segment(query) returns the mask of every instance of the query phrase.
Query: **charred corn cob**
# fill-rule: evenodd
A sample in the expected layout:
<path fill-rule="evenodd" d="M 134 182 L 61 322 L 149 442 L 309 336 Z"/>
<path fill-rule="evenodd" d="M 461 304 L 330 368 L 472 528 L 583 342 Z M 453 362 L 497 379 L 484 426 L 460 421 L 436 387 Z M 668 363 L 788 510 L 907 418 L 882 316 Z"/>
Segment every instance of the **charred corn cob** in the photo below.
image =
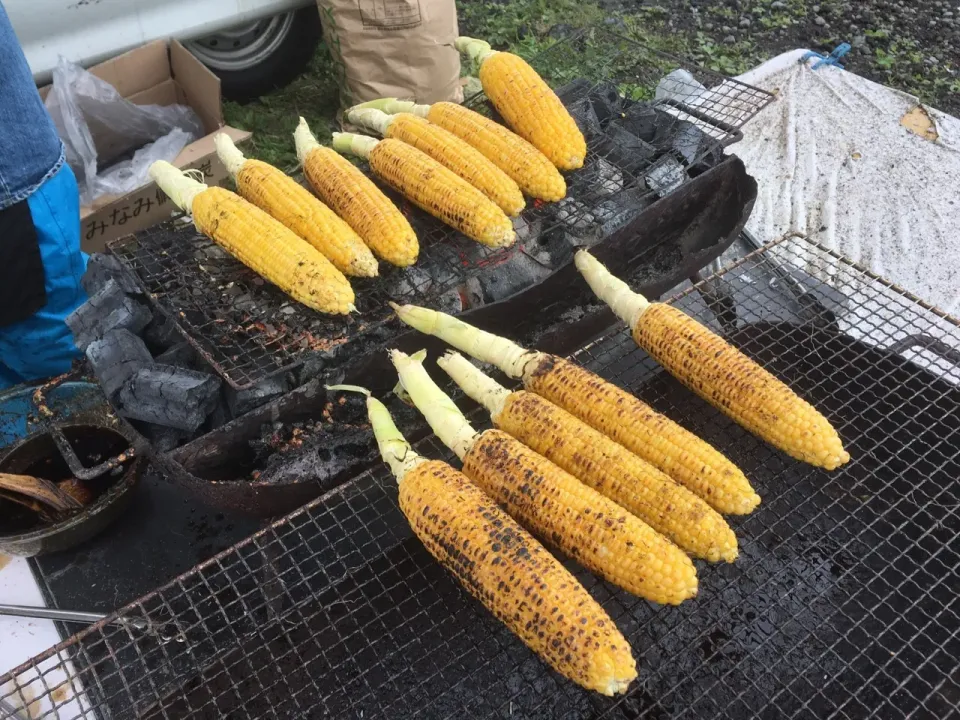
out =
<path fill-rule="evenodd" d="M 513 130 L 540 150 L 561 170 L 573 170 L 582 167 L 587 151 L 585 139 L 576 123 L 555 93 L 527 62 L 513 53 L 493 51 L 488 43 L 468 37 L 459 37 L 455 43 L 458 50 L 468 55 L 479 71 L 479 78 L 486 95 Z"/>
<path fill-rule="evenodd" d="M 378 274 L 377 262 L 370 250 L 352 228 L 302 186 L 277 168 L 258 160 L 246 159 L 227 134 L 219 133 L 214 139 L 218 156 L 236 183 L 238 194 L 272 216 L 309 243 L 331 261 L 335 267 L 349 276 L 372 277 Z"/>
<path fill-rule="evenodd" d="M 522 193 L 516 182 L 474 148 L 448 131 L 412 113 L 403 113 L 388 115 L 374 108 L 353 108 L 347 112 L 347 120 L 376 132 L 385 138 L 396 139 L 411 145 L 452 171 L 482 192 L 509 216 L 517 216 L 525 206 Z"/>
<path fill-rule="evenodd" d="M 334 386 L 366 392 L 369 417 L 383 458 L 397 478 L 400 509 L 425 547 L 477 599 L 553 669 L 583 687 L 609 696 L 625 691 L 638 674 L 630 646 L 610 618 L 579 582 L 547 551 L 492 500 L 462 474 L 445 463 L 427 459 L 417 455 L 396 428 L 385 406 L 360 387 Z"/>
<path fill-rule="evenodd" d="M 411 305 L 394 307 L 402 321 L 418 330 L 438 337 L 454 347 L 481 361 L 494 365 L 511 377 L 521 379 L 526 388 L 547 399 L 614 440 L 694 492 L 721 513 L 742 514 L 751 512 L 761 501 L 741 471 L 710 445 L 628 393 L 587 370 L 561 358 L 541 352 L 526 350 L 506 339 L 487 333 L 445 314 Z"/>
<path fill-rule="evenodd" d="M 524 390 L 511 392 L 483 373 L 458 353 L 452 352 L 438 360 L 438 364 L 467 394 L 489 411 L 494 425 L 512 436 L 644 521 L 691 555 L 711 561 L 725 560 L 732 563 L 738 553 L 736 537 L 724 519 L 703 500 L 625 448 L 544 398 Z"/>
<path fill-rule="evenodd" d="M 150 166 L 150 176 L 179 208 L 192 215 L 196 227 L 236 258 L 299 302 L 320 312 L 332 314 L 345 314 L 354 310 L 354 293 L 346 277 L 312 246 L 266 213 L 230 191 L 217 187 L 211 188 L 188 177 L 171 164 L 158 160 Z"/>
<path fill-rule="evenodd" d="M 695 595 L 697 586 L 696 572 L 689 558 L 668 540 L 612 501 L 598 493 L 504 432 L 492 430 L 477 434 L 451 400 L 433 382 L 420 363 L 398 351 L 392 351 L 391 356 L 405 389 L 439 438 L 463 460 L 463 472 L 523 525 L 546 538 L 590 570 L 630 592 L 655 602 L 677 604 Z"/>
<path fill-rule="evenodd" d="M 682 383 L 748 430 L 797 459 L 832 471 L 850 459 L 836 431 L 825 417 L 770 373 L 705 327 L 678 309 L 662 303 L 650 303 L 643 296 L 633 292 L 587 252 L 580 250 L 576 256 L 576 265 L 594 291 L 631 329 L 635 341 Z"/>
<path fill-rule="evenodd" d="M 474 111 L 454 103 L 440 102 L 430 105 L 418 105 L 411 102 L 386 98 L 361 104 L 357 108 L 376 108 L 388 113 L 408 112 L 427 119 L 432 123 L 445 129 L 475 148 L 516 182 L 522 191 L 534 198 L 549 202 L 560 201 L 566 194 L 565 180 L 548 158 L 528 142 L 505 127 Z"/>
<path fill-rule="evenodd" d="M 352 227 L 378 258 L 400 267 L 412 265 L 418 257 L 419 245 L 414 231 L 402 213 L 358 168 L 333 150 L 319 145 L 303 118 L 294 133 L 297 155 L 308 180 L 321 199 Z"/>
<path fill-rule="evenodd" d="M 422 209 L 474 240 L 490 247 L 502 247 L 512 245 L 516 238 L 511 221 L 498 206 L 477 189 L 440 164 L 412 146 L 395 139 L 378 140 L 369 137 L 347 133 L 334 133 L 333 148 L 339 152 L 348 153 L 368 159 L 371 168 L 379 177 Z"/>

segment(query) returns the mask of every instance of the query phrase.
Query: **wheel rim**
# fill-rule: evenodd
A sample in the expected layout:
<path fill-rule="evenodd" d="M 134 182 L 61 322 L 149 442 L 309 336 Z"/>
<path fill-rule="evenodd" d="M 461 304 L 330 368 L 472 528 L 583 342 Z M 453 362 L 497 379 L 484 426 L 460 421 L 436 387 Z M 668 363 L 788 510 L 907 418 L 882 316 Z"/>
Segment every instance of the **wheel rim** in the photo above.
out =
<path fill-rule="evenodd" d="M 291 12 L 251 23 L 247 23 L 192 42 L 187 43 L 187 47 L 201 62 L 215 70 L 228 71 L 239 71 L 248 69 L 262 62 L 274 52 L 288 35 L 293 24 L 295 13 Z"/>

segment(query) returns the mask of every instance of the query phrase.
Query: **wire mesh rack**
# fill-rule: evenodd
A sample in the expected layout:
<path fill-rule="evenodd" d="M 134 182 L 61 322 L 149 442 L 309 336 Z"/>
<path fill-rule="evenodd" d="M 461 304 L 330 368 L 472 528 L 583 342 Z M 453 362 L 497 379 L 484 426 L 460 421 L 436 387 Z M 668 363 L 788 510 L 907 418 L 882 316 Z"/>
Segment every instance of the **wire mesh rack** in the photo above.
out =
<path fill-rule="evenodd" d="M 593 30 L 549 48 L 531 61 L 560 91 L 588 138 L 588 159 L 584 168 L 568 175 L 568 197 L 556 204 L 533 203 L 515 222 L 518 240 L 511 248 L 493 250 L 477 244 L 429 216 L 395 193 L 387 193 L 413 224 L 422 248 L 417 265 L 401 270 L 382 263 L 380 278 L 352 279 L 359 313 L 348 318 L 323 316 L 295 303 L 186 224 L 174 222 L 108 243 L 110 251 L 136 273 L 155 304 L 172 319 L 213 369 L 238 391 L 312 359 L 325 363 L 356 340 L 383 338 L 391 312 L 387 301 L 410 302 L 453 312 L 500 299 L 538 281 L 570 259 L 574 245 L 591 245 L 626 224 L 658 198 L 721 159 L 721 147 L 738 138 L 739 127 L 769 102 L 771 94 L 706 70 L 696 72 L 709 89 L 691 77 L 670 82 L 670 96 L 654 99 L 656 80 L 685 63 L 613 33 Z M 481 96 L 472 106 L 490 112 Z"/>
<path fill-rule="evenodd" d="M 639 661 L 640 678 L 623 698 L 605 698 L 586 692 L 553 673 L 461 589 L 412 536 L 396 504 L 396 485 L 383 470 L 361 475 L 121 610 L 120 617 L 146 620 L 146 628 L 109 620 L 90 627 L 0 679 L 0 700 L 32 709 L 32 718 L 336 717 L 485 718 L 890 718 L 955 716 L 960 710 L 960 603 L 956 593 L 960 563 L 960 386 L 955 354 L 960 345 L 959 323 L 812 241 L 790 238 L 763 248 L 674 298 L 673 302 L 720 332 L 814 403 L 836 426 L 853 460 L 831 474 L 792 460 L 750 435 L 668 377 L 620 330 L 608 333 L 575 355 L 576 360 L 631 391 L 713 444 L 743 469 L 764 501 L 753 514 L 730 519 L 741 544 L 735 564 L 698 564 L 699 596 L 677 607 L 659 606 L 633 597 L 570 566 L 628 638 Z M 417 448 L 429 457 L 449 457 L 431 437 Z"/>

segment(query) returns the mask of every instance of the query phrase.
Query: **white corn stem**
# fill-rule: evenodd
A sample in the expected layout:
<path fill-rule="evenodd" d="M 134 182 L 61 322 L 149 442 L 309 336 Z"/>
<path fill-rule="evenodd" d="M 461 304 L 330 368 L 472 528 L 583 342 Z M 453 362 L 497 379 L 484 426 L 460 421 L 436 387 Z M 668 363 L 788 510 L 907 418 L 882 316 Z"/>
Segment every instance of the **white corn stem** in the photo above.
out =
<path fill-rule="evenodd" d="M 617 316 L 633 329 L 642 315 L 650 304 L 643 296 L 631 290 L 627 284 L 610 273 L 603 265 L 584 250 L 579 250 L 575 256 L 575 264 L 597 297 L 609 306 Z"/>
<path fill-rule="evenodd" d="M 438 364 L 470 398 L 484 406 L 489 412 L 494 422 L 502 411 L 505 403 L 511 391 L 501 385 L 487 375 L 457 352 L 450 351 L 438 360 Z"/>
<path fill-rule="evenodd" d="M 487 58 L 495 53 L 487 42 L 465 36 L 460 36 L 455 42 L 455 46 L 458 51 L 467 55 L 473 64 L 474 68 L 479 69 L 482 64 Z"/>
<path fill-rule="evenodd" d="M 384 137 L 393 119 L 394 115 L 389 115 L 375 108 L 369 108 L 355 107 L 347 111 L 346 116 L 349 122 L 367 129 L 376 133 Z"/>
<path fill-rule="evenodd" d="M 332 144 L 333 149 L 342 154 L 351 154 L 367 160 L 371 151 L 379 142 L 377 139 L 359 134 L 334 132 Z"/>
<path fill-rule="evenodd" d="M 298 125 L 294 132 L 295 147 L 298 160 L 302 166 L 307 156 L 314 150 L 321 146 L 311 131 L 305 119 L 300 116 Z"/>
<path fill-rule="evenodd" d="M 331 391 L 337 390 L 362 393 L 367 396 L 366 404 L 369 418 L 382 458 L 400 483 L 407 473 L 426 459 L 416 453 L 405 439 L 396 426 L 387 408 L 366 389 L 358 386 L 348 385 L 334 385 L 325 387 Z"/>
<path fill-rule="evenodd" d="M 190 213 L 194 198 L 202 192 L 208 189 L 208 186 L 187 176 L 180 170 L 166 161 L 159 160 L 150 165 L 149 173 L 160 189 L 183 211 Z"/>
<path fill-rule="evenodd" d="M 418 104 L 411 101 L 403 101 L 396 98 L 383 98 L 355 105 L 351 110 L 362 109 L 377 109 L 389 115 L 403 113 L 411 113 L 420 117 L 427 118 L 431 106 Z"/>
<path fill-rule="evenodd" d="M 450 345 L 480 361 L 493 365 L 512 378 L 522 378 L 525 367 L 540 356 L 539 352 L 526 350 L 507 339 L 481 330 L 446 314 L 413 305 L 400 305 L 391 302 L 390 306 L 394 309 L 401 321 L 419 331 L 439 338 Z"/>
<path fill-rule="evenodd" d="M 420 362 L 397 350 L 391 350 L 390 357 L 397 370 L 404 388 L 440 440 L 462 460 L 476 441 L 477 433 L 454 403 L 433 381 Z"/>
<path fill-rule="evenodd" d="M 214 141 L 217 154 L 230 176 L 235 178 L 237 173 L 239 172 L 246 160 L 243 154 L 236 146 L 230 137 L 226 134 L 221 132 L 215 136 Z"/>

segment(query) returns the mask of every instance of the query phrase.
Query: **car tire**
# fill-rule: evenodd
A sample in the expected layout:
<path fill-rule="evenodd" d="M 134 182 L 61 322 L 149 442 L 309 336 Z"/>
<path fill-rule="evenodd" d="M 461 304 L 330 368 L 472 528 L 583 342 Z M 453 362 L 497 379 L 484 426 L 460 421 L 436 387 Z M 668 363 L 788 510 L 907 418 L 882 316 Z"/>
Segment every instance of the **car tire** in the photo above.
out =
<path fill-rule="evenodd" d="M 227 99 L 243 103 L 248 102 L 288 84 L 305 70 L 315 52 L 322 34 L 318 10 L 313 6 L 252 23 L 188 43 L 187 47 L 202 62 L 221 79 L 221 94 Z"/>

